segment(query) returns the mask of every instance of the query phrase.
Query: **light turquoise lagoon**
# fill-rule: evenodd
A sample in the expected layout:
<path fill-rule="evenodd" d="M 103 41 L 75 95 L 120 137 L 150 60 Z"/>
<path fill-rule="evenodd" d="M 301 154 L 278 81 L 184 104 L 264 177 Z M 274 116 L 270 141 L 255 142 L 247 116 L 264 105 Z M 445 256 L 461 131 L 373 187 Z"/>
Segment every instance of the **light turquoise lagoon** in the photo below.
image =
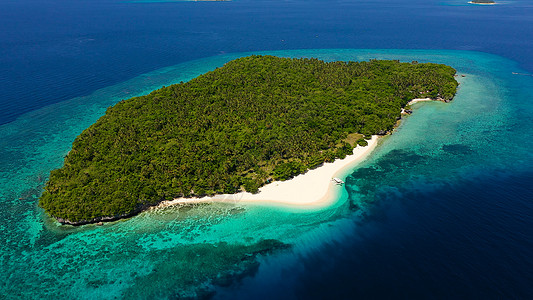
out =
<path fill-rule="evenodd" d="M 479 178 L 490 172 L 505 174 L 527 172 L 532 165 L 533 133 L 532 116 L 533 77 L 514 62 L 497 56 L 478 52 L 461 51 L 320 49 L 227 54 L 189 62 L 151 72 L 85 96 L 54 104 L 19 117 L 16 121 L 0 126 L 0 230 L 0 293 L 14 299 L 105 299 L 128 298 L 160 299 L 211 295 L 216 286 L 227 286 L 243 278 L 248 280 L 279 276 L 298 267 L 299 259 L 313 254 L 326 244 L 342 242 L 350 231 L 361 224 L 377 195 L 386 195 L 389 199 L 417 189 L 426 191 L 444 189 L 466 179 Z M 432 102 L 415 104 L 415 113 L 406 118 L 393 134 L 382 139 L 377 149 L 347 177 L 346 190 L 333 206 L 316 210 L 247 205 L 236 202 L 197 205 L 147 211 L 133 218 L 99 226 L 89 225 L 80 227 L 62 226 L 47 217 L 37 204 L 40 193 L 50 171 L 60 167 L 75 137 L 104 114 L 107 107 L 123 99 L 144 94 L 161 87 L 188 80 L 222 65 L 233 59 L 251 54 L 268 54 L 290 57 L 314 57 L 328 61 L 341 60 L 396 59 L 403 61 L 436 62 L 450 65 L 458 70 L 460 86 L 457 96 L 451 103 Z"/>

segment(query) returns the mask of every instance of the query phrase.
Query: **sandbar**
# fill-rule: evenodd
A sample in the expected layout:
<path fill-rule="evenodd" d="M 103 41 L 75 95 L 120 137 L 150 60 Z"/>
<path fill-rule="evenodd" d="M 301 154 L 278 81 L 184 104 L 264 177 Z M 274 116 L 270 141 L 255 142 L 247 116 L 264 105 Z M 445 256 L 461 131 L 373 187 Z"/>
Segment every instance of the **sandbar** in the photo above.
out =
<path fill-rule="evenodd" d="M 418 102 L 432 101 L 436 101 L 434 99 L 430 98 L 415 98 L 417 99 L 413 99 L 406 105 L 411 105 Z"/>
<path fill-rule="evenodd" d="M 471 4 L 482 5 L 494 5 L 498 3 L 495 2 L 490 3 L 486 3 L 476 2 L 470 1 L 467 3 Z"/>

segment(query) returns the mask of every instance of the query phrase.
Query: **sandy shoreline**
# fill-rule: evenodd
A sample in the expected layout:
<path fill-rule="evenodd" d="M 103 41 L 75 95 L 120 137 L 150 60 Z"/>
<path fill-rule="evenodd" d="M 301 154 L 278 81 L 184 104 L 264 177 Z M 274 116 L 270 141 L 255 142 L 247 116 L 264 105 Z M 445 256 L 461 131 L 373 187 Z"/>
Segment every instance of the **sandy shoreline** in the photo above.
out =
<path fill-rule="evenodd" d="M 419 102 L 432 101 L 436 101 L 436 100 L 429 98 L 415 98 L 417 99 L 413 99 L 406 105 L 411 105 Z"/>
<path fill-rule="evenodd" d="M 219 202 L 240 203 L 252 203 L 266 205 L 270 204 L 279 205 L 286 205 L 304 208 L 317 207 L 324 207 L 332 203 L 337 197 L 344 187 L 333 183 L 331 178 L 338 177 L 344 180 L 347 172 L 370 154 L 377 145 L 378 140 L 378 136 L 372 136 L 371 140 L 368 140 L 368 146 L 364 147 L 359 146 L 354 149 L 353 154 L 348 156 L 344 159 L 338 159 L 331 163 L 326 163 L 318 168 L 309 171 L 286 181 L 275 181 L 260 188 L 258 194 L 253 194 L 246 192 L 242 192 L 235 194 L 226 194 L 216 195 L 212 197 L 194 198 L 177 198 L 173 200 L 161 202 L 156 208 L 162 208 L 177 205 L 191 203 Z"/>

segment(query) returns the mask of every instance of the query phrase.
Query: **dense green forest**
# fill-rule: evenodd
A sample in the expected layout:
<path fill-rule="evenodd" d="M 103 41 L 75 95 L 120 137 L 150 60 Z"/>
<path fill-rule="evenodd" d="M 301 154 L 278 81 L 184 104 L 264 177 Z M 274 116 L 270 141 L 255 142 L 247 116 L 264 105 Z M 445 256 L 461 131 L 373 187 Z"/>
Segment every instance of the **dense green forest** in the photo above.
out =
<path fill-rule="evenodd" d="M 399 118 L 401 110 L 411 99 L 422 96 L 451 100 L 455 94 L 458 83 L 454 80 L 455 69 L 444 65 L 371 60 L 367 62 L 326 62 L 315 59 L 293 59 L 268 56 L 251 56 L 234 60 L 217 69 L 187 82 L 161 88 L 147 95 L 121 101 L 107 110 L 106 114 L 76 138 L 62 168 L 52 171 L 39 204 L 51 215 L 63 221 L 80 222 L 97 221 L 103 218 L 130 215 L 146 207 L 167 199 L 237 192 L 243 190 L 254 192 L 262 185 L 271 180 L 284 180 L 327 162 L 350 154 L 355 146 L 367 143 L 363 138 L 391 131 Z"/>

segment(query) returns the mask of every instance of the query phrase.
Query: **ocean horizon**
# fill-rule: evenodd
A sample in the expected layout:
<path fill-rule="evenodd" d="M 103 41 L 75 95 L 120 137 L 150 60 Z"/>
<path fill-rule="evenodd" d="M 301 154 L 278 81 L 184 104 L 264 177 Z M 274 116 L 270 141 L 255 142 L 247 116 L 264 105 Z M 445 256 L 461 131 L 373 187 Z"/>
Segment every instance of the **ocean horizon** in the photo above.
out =
<path fill-rule="evenodd" d="M 211 298 L 215 299 L 428 298 L 502 298 L 525 299 L 533 297 L 533 210 L 532 133 L 533 59 L 527 55 L 533 48 L 528 26 L 533 25 L 532 5 L 510 1 L 497 6 L 483 7 L 458 2 L 384 2 L 380 10 L 374 2 L 281 1 L 171 2 L 134 3 L 105 0 L 97 1 L 8 2 L 0 4 L 3 30 L 0 34 L 2 101 L 0 120 L 0 218 L 0 293 L 7 299 L 44 299 L 74 297 L 81 299 L 140 299 Z M 460 87 L 452 103 L 423 102 L 413 105 L 415 113 L 405 118 L 392 135 L 382 138 L 376 150 L 346 176 L 345 190 L 331 207 L 307 211 L 275 206 L 250 205 L 237 202 L 205 204 L 146 211 L 132 218 L 102 225 L 61 226 L 38 208 L 38 200 L 50 171 L 60 167 L 76 136 L 102 116 L 109 105 L 203 74 L 235 58 L 254 54 L 287 57 L 313 57 L 328 61 L 366 61 L 374 59 L 444 63 L 457 69 Z M 25 17 L 26 23 L 9 22 L 15 17 Z"/>

